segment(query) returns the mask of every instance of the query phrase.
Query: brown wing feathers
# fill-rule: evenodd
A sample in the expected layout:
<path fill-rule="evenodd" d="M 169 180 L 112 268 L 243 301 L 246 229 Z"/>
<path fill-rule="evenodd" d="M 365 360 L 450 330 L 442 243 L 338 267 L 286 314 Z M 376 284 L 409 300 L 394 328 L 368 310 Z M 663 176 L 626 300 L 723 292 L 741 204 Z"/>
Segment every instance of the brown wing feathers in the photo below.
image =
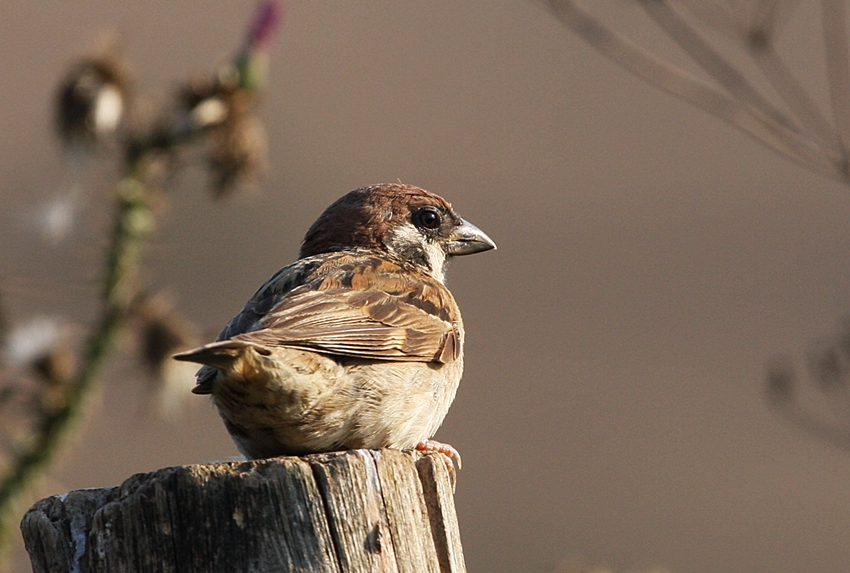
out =
<path fill-rule="evenodd" d="M 316 290 L 302 290 L 282 299 L 261 321 L 259 329 L 239 335 L 238 339 L 262 344 L 303 347 L 335 354 L 358 356 L 363 358 L 420 361 L 443 360 L 458 353 L 454 350 L 448 355 L 442 351 L 448 340 L 456 338 L 452 312 L 436 312 L 442 305 L 423 298 L 426 293 L 443 299 L 445 288 L 436 283 L 425 289 L 401 274 L 398 266 L 372 258 L 357 266 L 334 269 L 310 282 Z"/>
<path fill-rule="evenodd" d="M 418 275 L 412 278 L 398 266 L 382 259 L 342 252 L 331 256 L 304 279 L 305 284 L 292 289 L 291 273 L 303 271 L 303 260 L 278 273 L 255 296 L 221 334 L 236 341 L 264 346 L 290 346 L 338 355 L 384 360 L 451 362 L 459 357 L 461 344 L 456 325 L 459 319 L 457 307 L 445 287 L 429 277 Z"/>

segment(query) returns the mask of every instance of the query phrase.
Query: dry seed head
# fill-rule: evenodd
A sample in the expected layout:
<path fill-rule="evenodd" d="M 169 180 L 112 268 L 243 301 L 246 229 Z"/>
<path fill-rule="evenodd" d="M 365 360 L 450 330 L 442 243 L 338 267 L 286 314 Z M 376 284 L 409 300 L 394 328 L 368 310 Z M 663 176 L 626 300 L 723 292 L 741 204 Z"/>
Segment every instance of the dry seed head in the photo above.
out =
<path fill-rule="evenodd" d="M 56 127 L 62 141 L 68 146 L 79 146 L 89 149 L 117 131 L 126 114 L 129 97 L 126 75 L 119 61 L 110 55 L 98 57 L 85 58 L 73 66 L 60 85 L 57 96 Z"/>

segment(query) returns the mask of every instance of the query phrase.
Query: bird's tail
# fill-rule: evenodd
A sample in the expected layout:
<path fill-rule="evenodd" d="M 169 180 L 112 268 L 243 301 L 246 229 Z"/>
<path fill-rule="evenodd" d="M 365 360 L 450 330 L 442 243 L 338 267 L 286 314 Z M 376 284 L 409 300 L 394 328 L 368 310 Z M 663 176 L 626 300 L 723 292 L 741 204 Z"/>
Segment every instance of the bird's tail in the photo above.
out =
<path fill-rule="evenodd" d="M 213 374 L 214 370 L 231 370 L 237 367 L 236 363 L 246 357 L 246 352 L 251 350 L 261 355 L 269 355 L 270 351 L 266 348 L 247 342 L 232 339 L 208 344 L 199 348 L 173 355 L 176 360 L 198 363 L 210 368 L 209 374 Z M 198 385 L 193 389 L 193 393 L 208 394 L 212 390 L 208 387 L 215 376 L 206 375 L 204 367 L 198 374 Z"/>

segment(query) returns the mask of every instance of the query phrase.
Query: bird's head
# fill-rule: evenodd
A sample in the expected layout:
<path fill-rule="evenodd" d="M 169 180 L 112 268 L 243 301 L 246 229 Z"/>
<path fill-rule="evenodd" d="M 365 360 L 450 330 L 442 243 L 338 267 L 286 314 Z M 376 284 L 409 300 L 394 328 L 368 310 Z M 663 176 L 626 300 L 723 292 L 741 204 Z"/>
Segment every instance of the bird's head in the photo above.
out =
<path fill-rule="evenodd" d="M 497 248 L 495 243 L 483 232 L 474 225 L 462 219 L 442 197 L 417 187 L 403 184 L 381 184 L 351 191 L 329 206 L 308 231 L 302 243 L 299 258 L 342 250 L 365 249 L 381 253 L 443 281 L 448 261 L 454 256 L 470 254 Z"/>

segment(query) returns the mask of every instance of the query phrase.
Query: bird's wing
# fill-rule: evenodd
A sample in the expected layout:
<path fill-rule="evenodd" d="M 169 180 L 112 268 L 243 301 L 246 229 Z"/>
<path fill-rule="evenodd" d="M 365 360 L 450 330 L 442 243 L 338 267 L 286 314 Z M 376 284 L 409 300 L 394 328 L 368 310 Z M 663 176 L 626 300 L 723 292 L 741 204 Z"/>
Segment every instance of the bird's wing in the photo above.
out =
<path fill-rule="evenodd" d="M 329 261 L 325 258 L 314 257 L 299 260 L 279 270 L 260 287 L 237 315 L 232 318 L 219 334 L 215 343 L 174 356 L 179 360 L 198 362 L 203 365 L 196 374 L 197 382 L 193 392 L 197 394 L 211 394 L 212 384 L 219 370 L 211 363 L 218 351 L 211 352 L 212 347 L 236 336 L 263 328 L 261 321 L 277 304 L 295 289 L 303 288 L 315 274 L 321 274 L 322 270 L 335 262 L 336 256 Z M 223 348 L 222 351 L 227 352 L 229 348 Z"/>
<path fill-rule="evenodd" d="M 232 339 L 270 347 L 279 346 L 303 348 L 331 354 L 372 359 L 447 363 L 458 359 L 461 352 L 460 315 L 453 297 L 441 283 L 423 274 L 405 272 L 395 264 L 376 257 L 351 257 L 307 277 L 308 283 L 282 293 L 280 288 L 261 289 L 245 309 L 254 316 L 262 315 L 248 332 L 228 336 Z M 240 323 L 238 315 L 231 324 Z"/>
<path fill-rule="evenodd" d="M 291 294 L 293 290 L 303 287 L 313 281 L 315 276 L 327 272 L 327 268 L 334 263 L 336 258 L 329 260 L 323 260 L 317 257 L 302 259 L 284 267 L 271 276 L 257 291 L 245 305 L 243 309 L 225 326 L 217 337 L 216 341 L 222 341 L 230 339 L 234 336 L 262 328 L 261 321 L 280 301 Z"/>

